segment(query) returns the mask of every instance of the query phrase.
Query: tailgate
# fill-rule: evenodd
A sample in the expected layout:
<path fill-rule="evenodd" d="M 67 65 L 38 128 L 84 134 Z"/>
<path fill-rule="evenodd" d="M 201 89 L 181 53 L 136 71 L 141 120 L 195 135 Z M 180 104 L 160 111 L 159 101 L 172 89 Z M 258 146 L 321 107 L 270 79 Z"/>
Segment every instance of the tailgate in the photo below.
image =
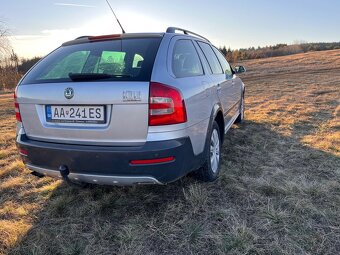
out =
<path fill-rule="evenodd" d="M 63 143 L 80 144 L 117 145 L 136 145 L 143 144 L 146 140 L 148 128 L 148 108 L 149 86 L 148 82 L 80 82 L 76 83 L 57 83 L 23 85 L 18 87 L 17 96 L 24 128 L 29 139 Z M 66 99 L 65 94 L 70 88 L 74 91 L 72 99 Z M 80 114 L 74 114 L 70 117 L 70 110 L 72 108 L 76 113 L 77 109 Z M 63 115 L 60 111 L 64 111 Z"/>

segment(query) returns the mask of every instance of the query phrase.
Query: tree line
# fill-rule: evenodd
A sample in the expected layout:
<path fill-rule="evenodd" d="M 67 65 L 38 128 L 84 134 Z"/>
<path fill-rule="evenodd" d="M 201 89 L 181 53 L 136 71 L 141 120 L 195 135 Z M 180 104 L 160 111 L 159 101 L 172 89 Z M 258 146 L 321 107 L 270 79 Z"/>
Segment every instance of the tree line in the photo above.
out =
<path fill-rule="evenodd" d="M 36 63 L 41 59 L 41 57 L 25 58 L 19 58 L 17 54 L 12 50 L 10 54 L 6 57 L 0 58 L 0 91 L 3 90 L 10 90 L 14 88 L 24 74 Z"/>
<path fill-rule="evenodd" d="M 340 42 L 326 43 L 307 43 L 304 42 L 300 43 L 296 43 L 291 45 L 283 44 L 278 44 L 270 46 L 254 48 L 254 47 L 232 50 L 225 46 L 219 48 L 229 62 L 234 64 L 242 60 L 266 58 L 272 57 L 289 55 L 313 51 L 319 51 L 340 49 Z M 0 90 L 9 90 L 14 88 L 22 76 L 36 63 L 42 58 L 40 57 L 34 57 L 29 59 L 25 58 L 21 58 L 15 53 L 10 44 L 8 37 L 8 30 L 5 29 L 4 25 L 0 20 Z"/>
<path fill-rule="evenodd" d="M 243 48 L 234 50 L 228 49 L 224 46 L 219 48 L 220 50 L 226 57 L 229 62 L 234 63 L 244 60 L 253 59 L 267 58 L 272 57 L 283 56 L 301 53 L 305 53 L 311 51 L 322 51 L 329 50 L 340 49 L 340 42 L 326 43 L 309 43 L 303 42 L 301 43 L 296 43 L 291 45 L 285 44 L 277 44 L 272 46 L 260 47 L 256 48 L 252 47 L 248 48 Z"/>

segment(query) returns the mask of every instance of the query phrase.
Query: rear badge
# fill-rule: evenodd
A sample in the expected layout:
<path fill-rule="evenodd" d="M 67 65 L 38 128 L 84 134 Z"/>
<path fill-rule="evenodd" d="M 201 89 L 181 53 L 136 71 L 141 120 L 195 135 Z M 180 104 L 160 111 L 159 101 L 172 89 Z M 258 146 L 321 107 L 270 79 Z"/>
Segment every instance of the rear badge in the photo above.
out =
<path fill-rule="evenodd" d="M 64 94 L 64 95 L 66 99 L 70 99 L 73 98 L 74 94 L 74 92 L 73 88 L 68 87 L 68 88 L 65 89 Z"/>
<path fill-rule="evenodd" d="M 123 100 L 124 102 L 131 101 L 141 101 L 141 91 L 123 91 Z"/>

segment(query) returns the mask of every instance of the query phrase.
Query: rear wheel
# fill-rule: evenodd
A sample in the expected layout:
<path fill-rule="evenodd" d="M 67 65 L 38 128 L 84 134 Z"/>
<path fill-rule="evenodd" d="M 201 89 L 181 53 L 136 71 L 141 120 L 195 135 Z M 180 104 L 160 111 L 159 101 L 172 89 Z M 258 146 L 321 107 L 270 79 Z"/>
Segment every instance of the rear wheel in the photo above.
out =
<path fill-rule="evenodd" d="M 240 113 L 236 120 L 235 119 L 235 123 L 241 123 L 244 119 L 245 104 L 244 103 L 244 92 L 242 95 L 240 107 Z"/>
<path fill-rule="evenodd" d="M 204 165 L 198 170 L 197 169 L 198 178 L 202 180 L 203 181 L 209 182 L 214 181 L 218 177 L 220 169 L 220 164 L 221 158 L 220 154 L 221 150 L 221 140 L 219 127 L 216 121 L 214 121 L 213 124 L 211 132 L 209 134 L 209 142 L 207 143 L 206 154 L 205 156 L 206 158 Z"/>

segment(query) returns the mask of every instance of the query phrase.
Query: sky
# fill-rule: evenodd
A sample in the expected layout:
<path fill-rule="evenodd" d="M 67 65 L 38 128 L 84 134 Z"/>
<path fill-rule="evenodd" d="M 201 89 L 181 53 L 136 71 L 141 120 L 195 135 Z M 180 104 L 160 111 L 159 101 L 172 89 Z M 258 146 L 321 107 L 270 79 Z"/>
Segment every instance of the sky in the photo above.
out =
<path fill-rule="evenodd" d="M 291 44 L 298 41 L 317 42 L 329 42 L 340 41 L 340 0 L 210 0 L 206 1 L 182 0 L 161 1 L 151 0 L 109 0 L 126 32 L 164 32 L 168 26 L 182 27 L 200 34 L 208 38 L 216 47 L 225 46 L 234 49 L 271 45 L 279 43 L 286 43 Z M 121 33 L 121 31 L 109 8 L 104 0 L 0 0 L 0 21 L 3 21 L 10 32 L 10 38 L 12 46 L 19 57 L 44 56 L 64 42 L 83 35 L 95 35 Z"/>

